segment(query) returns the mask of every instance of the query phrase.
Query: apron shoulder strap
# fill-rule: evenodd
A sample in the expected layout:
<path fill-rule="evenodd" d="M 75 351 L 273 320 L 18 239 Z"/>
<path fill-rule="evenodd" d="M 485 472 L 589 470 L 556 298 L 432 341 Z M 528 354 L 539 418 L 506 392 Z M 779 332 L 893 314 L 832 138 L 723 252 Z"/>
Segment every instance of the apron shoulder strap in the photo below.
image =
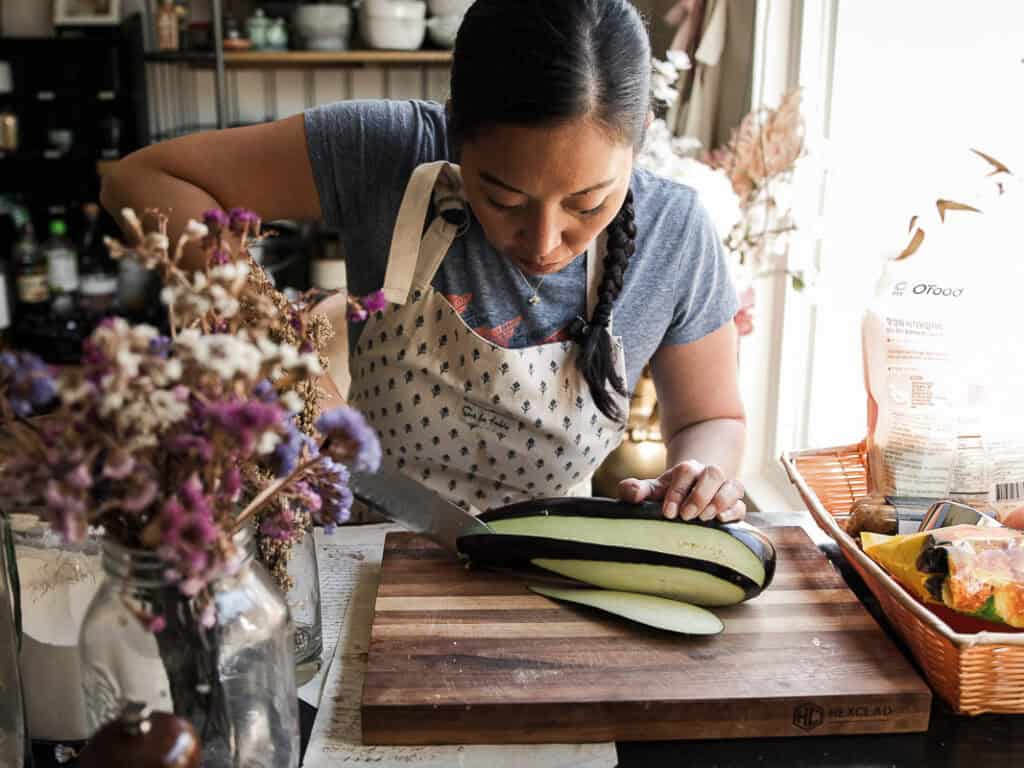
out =
<path fill-rule="evenodd" d="M 421 240 L 424 246 L 434 229 L 442 229 L 446 223 L 440 216 L 433 222 L 424 236 L 423 225 L 433 198 L 434 188 L 440 174 L 449 163 L 445 160 L 419 165 L 414 171 L 405 191 L 393 232 L 382 291 L 389 302 L 402 305 L 407 301 L 410 289 L 419 270 L 421 259 Z M 440 254 L 438 261 L 444 256 L 445 248 Z"/>

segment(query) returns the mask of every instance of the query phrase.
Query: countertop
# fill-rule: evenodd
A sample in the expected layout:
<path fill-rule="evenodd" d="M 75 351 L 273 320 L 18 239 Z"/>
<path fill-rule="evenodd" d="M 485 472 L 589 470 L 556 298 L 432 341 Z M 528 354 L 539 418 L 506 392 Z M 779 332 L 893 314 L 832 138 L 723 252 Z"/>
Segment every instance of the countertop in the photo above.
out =
<path fill-rule="evenodd" d="M 836 737 L 810 737 L 798 739 L 763 739 L 620 743 L 616 745 L 620 768 L 683 766 L 694 768 L 909 768 L 920 766 L 935 768 L 969 766 L 973 768 L 991 768 L 1024 764 L 1024 715 L 990 715 L 975 717 L 954 715 L 937 697 L 934 701 L 929 732 L 919 734 Z M 754 525 L 801 525 L 842 575 L 848 584 L 890 635 L 897 646 L 911 659 L 910 653 L 888 624 L 875 599 L 858 575 L 847 564 L 836 546 L 820 531 L 806 511 L 780 514 L 754 515 L 749 518 Z M 319 683 L 318 677 L 300 691 L 303 748 L 308 740 L 316 709 L 308 702 L 315 701 Z M 39 744 L 35 750 L 37 767 L 57 766 L 51 746 Z M 330 658 L 339 637 L 324 635 L 325 661 Z M 325 628 L 336 627 L 336 623 L 325 620 Z"/>

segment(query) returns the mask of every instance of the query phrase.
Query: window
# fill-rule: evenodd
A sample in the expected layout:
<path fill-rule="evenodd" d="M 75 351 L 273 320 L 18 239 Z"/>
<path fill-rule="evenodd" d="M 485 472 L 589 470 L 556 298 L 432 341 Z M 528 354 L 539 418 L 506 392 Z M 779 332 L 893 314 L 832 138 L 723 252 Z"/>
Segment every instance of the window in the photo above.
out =
<path fill-rule="evenodd" d="M 838 445 L 859 441 L 866 430 L 859 324 L 884 260 L 906 245 L 909 216 L 975 185 L 988 168 L 969 151 L 973 146 L 996 157 L 1014 169 L 1024 168 L 1023 158 L 1024 94 L 1024 4 L 985 0 L 968 4 L 931 0 L 813 0 L 809 2 L 759 2 L 754 101 L 775 99 L 790 83 L 803 85 L 811 117 L 808 130 L 822 167 L 809 166 L 806 189 L 815 200 L 819 221 L 806 218 L 789 255 L 791 267 L 811 259 L 820 274 L 810 298 L 786 290 L 782 280 L 759 288 L 759 321 L 765 331 L 741 352 L 745 392 L 752 415 L 751 446 L 746 475 L 755 478 L 752 491 L 756 502 L 759 480 L 773 503 L 786 485 L 775 468 L 782 450 Z"/>

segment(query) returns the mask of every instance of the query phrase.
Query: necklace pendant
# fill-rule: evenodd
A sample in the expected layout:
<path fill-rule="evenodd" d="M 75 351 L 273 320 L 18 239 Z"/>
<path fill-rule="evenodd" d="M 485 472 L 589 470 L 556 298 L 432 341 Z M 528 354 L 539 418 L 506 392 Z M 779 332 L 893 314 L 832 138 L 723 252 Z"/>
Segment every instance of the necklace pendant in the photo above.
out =
<path fill-rule="evenodd" d="M 541 300 L 539 296 L 535 294 L 528 299 L 528 303 L 535 306 L 541 303 Z"/>

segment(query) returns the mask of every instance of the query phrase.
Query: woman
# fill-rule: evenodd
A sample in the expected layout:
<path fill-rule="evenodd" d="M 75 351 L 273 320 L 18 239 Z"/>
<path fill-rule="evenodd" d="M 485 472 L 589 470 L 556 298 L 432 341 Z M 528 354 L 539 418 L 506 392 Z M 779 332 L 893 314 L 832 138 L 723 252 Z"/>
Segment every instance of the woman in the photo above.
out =
<path fill-rule="evenodd" d="M 450 102 L 341 102 L 266 125 L 198 134 L 146 148 L 122 160 L 103 184 L 106 209 L 170 207 L 172 230 L 209 207 L 251 207 L 265 219 L 321 217 L 339 229 L 348 262 L 350 290 L 361 295 L 383 287 L 391 305 L 352 330 L 352 404 L 364 411 L 381 435 L 385 456 L 403 471 L 466 507 L 482 509 L 530 496 L 586 494 L 591 473 L 622 439 L 628 396 L 646 363 L 652 364 L 670 466 L 658 479 L 626 479 L 618 491 L 628 501 L 661 500 L 666 518 L 736 520 L 745 515 L 742 486 L 735 480 L 746 431 L 736 372 L 735 295 L 718 240 L 693 191 L 632 167 L 650 117 L 650 47 L 641 17 L 627 0 L 478 0 L 465 17 L 454 51 Z"/>

